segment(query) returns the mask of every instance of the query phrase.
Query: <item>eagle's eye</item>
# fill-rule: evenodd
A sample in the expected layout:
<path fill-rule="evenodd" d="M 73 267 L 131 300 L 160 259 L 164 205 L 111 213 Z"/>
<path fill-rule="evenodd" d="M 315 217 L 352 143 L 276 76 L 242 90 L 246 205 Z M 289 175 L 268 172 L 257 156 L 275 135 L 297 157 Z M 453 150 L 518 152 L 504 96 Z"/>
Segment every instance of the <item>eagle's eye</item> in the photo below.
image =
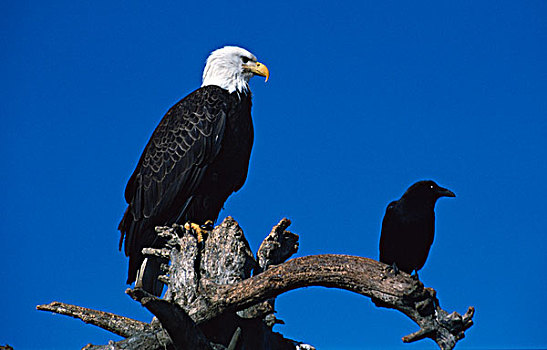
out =
<path fill-rule="evenodd" d="M 244 64 L 248 63 L 250 60 L 248 57 L 242 56 L 241 58 Z"/>

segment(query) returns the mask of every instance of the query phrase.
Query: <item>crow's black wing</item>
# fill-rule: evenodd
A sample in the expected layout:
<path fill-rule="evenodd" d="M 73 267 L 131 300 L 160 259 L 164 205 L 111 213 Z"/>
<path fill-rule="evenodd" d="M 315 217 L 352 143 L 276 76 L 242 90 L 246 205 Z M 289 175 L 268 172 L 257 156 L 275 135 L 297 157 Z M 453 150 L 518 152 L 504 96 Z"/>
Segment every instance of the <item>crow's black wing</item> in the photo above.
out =
<path fill-rule="evenodd" d="M 380 261 L 391 265 L 397 260 L 401 243 L 401 230 L 402 224 L 400 216 L 401 214 L 398 205 L 398 201 L 393 201 L 388 205 L 383 219 L 380 240 Z"/>

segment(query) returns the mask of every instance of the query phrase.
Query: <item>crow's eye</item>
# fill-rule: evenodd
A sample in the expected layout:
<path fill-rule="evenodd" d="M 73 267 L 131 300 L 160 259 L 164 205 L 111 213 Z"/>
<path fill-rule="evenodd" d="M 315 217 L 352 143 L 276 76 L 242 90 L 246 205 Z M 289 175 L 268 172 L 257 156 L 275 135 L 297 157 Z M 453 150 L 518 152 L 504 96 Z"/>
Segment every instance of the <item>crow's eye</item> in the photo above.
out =
<path fill-rule="evenodd" d="M 250 59 L 244 56 L 241 57 L 241 58 L 243 62 L 244 63 L 246 64 L 247 63 L 251 60 Z"/>
<path fill-rule="evenodd" d="M 429 187 L 432 189 L 435 187 L 432 185 Z"/>

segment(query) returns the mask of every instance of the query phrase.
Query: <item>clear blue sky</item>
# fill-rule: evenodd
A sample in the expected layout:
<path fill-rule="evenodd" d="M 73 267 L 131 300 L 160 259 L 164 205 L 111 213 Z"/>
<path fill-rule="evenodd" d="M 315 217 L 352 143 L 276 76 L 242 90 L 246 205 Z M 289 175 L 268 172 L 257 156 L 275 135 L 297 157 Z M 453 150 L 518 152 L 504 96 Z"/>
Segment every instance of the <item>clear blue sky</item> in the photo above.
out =
<path fill-rule="evenodd" d="M 108 311 L 147 321 L 150 314 L 124 294 L 127 260 L 117 249 L 119 234 L 116 228 L 124 210 L 123 189 L 152 131 L 168 108 L 200 85 L 204 61 L 211 50 L 230 43 L 247 48 L 271 69 L 270 82 L 253 78 L 255 141 L 247 184 L 229 200 L 220 216 L 232 215 L 240 222 L 254 251 L 277 220 L 287 215 L 293 222 L 292 230 L 302 236 L 299 254 L 342 253 L 377 258 L 381 221 L 387 204 L 418 179 L 433 179 L 457 193 L 456 199 L 441 199 L 437 205 L 437 233 L 429 259 L 419 275 L 426 285 L 436 288 L 443 307 L 463 313 L 470 304 L 476 307 L 475 324 L 458 348 L 547 348 L 545 325 L 547 282 L 547 216 L 547 3 L 543 1 L 443 1 L 417 2 L 372 1 L 337 4 L 321 1 L 274 3 L 251 1 L 226 2 L 40 1 L 4 1 L 0 4 L 1 148 L 1 282 L 0 344 L 9 343 L 17 349 L 71 349 L 119 338 L 103 330 L 66 317 L 35 311 L 35 305 L 56 300 Z M 345 292 L 315 287 L 283 294 L 278 300 L 278 316 L 287 323 L 274 328 L 288 337 L 308 342 L 322 349 L 396 348 L 401 349 L 436 348 L 431 340 L 405 346 L 399 339 L 418 327 L 400 313 L 374 307 L 369 299 Z"/>

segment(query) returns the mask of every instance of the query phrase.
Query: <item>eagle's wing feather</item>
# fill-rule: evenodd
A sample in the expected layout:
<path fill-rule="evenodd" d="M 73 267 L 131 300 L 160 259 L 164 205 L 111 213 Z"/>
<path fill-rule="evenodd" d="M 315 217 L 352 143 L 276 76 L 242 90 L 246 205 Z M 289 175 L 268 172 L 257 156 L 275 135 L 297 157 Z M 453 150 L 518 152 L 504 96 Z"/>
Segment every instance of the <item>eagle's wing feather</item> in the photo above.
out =
<path fill-rule="evenodd" d="M 141 247 L 143 242 L 150 243 L 155 239 L 155 234 L 149 230 L 143 230 L 150 218 L 165 218 L 182 214 L 168 212 L 174 208 L 181 209 L 198 186 L 207 166 L 213 161 L 220 151 L 227 118 L 227 100 L 220 97 L 221 89 L 210 89 L 206 87 L 197 90 L 172 107 L 158 125 L 144 151 L 138 164 L 126 187 L 125 196 L 129 206 L 120 226 L 126 237 L 125 253 L 128 255 Z M 138 233 L 143 234 L 148 231 L 150 237 L 134 237 Z M 181 205 L 173 205 L 175 200 L 180 201 Z"/>

